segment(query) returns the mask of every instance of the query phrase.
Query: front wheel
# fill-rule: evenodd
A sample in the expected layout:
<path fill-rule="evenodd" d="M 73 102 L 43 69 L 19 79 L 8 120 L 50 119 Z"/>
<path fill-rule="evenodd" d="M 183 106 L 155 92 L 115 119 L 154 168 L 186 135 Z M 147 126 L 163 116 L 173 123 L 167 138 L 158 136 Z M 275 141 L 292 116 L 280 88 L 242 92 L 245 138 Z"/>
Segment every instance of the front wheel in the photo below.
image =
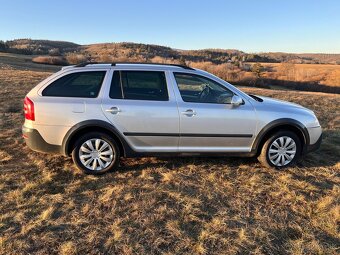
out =
<path fill-rule="evenodd" d="M 277 168 L 279 169 L 290 166 L 296 163 L 299 158 L 301 154 L 301 144 L 300 140 L 296 134 L 290 131 L 279 131 L 268 138 L 265 142 L 262 148 L 261 153 L 258 158 L 259 162 L 266 167 L 271 168 Z"/>
<path fill-rule="evenodd" d="M 117 145 L 115 141 L 109 136 L 103 133 L 96 132 L 92 132 L 81 137 L 76 141 L 74 148 L 72 152 L 72 157 L 74 162 L 78 168 L 88 174 L 102 174 L 107 172 L 117 167 L 119 159 L 119 150 Z"/>

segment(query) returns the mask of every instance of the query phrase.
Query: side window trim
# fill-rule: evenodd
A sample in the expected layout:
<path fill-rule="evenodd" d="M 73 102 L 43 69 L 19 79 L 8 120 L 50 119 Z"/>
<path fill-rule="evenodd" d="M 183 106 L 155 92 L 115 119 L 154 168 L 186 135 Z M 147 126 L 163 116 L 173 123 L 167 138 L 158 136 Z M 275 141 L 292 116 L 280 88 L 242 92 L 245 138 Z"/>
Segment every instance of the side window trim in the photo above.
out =
<path fill-rule="evenodd" d="M 122 98 L 123 99 L 125 99 L 124 90 L 123 89 L 122 76 L 121 72 L 123 71 L 119 70 L 119 77 L 120 83 L 120 87 Z"/>
<path fill-rule="evenodd" d="M 197 77 L 206 79 L 216 84 L 222 88 L 226 90 L 231 92 L 233 95 L 237 95 L 234 91 L 223 85 L 221 83 L 214 80 L 210 78 L 203 75 L 189 72 L 181 72 L 173 71 L 172 74 L 176 89 L 181 100 L 185 103 L 189 103 L 206 104 L 223 105 L 228 104 L 228 105 L 232 103 L 221 103 L 203 102 L 194 102 L 186 101 L 184 100 L 178 85 L 176 78 L 176 74 L 188 75 L 197 76 Z"/>

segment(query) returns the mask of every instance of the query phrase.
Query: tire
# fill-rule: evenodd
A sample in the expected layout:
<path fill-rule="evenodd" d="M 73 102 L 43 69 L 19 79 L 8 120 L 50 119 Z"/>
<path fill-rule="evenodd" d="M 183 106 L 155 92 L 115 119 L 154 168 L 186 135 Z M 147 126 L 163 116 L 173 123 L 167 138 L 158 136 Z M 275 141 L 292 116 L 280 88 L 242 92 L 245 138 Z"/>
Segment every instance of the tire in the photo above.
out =
<path fill-rule="evenodd" d="M 264 166 L 268 168 L 273 168 L 280 169 L 294 165 L 297 162 L 301 155 L 301 142 L 298 136 L 294 133 L 290 131 L 278 131 L 270 136 L 265 142 L 262 147 L 260 155 L 258 157 L 258 161 Z"/>
<path fill-rule="evenodd" d="M 118 166 L 120 153 L 117 143 L 111 137 L 106 134 L 98 132 L 92 132 L 87 134 L 80 137 L 75 143 L 72 153 L 72 158 L 74 162 L 78 169 L 82 170 L 84 173 L 97 175 L 105 173 L 110 171 L 114 169 Z"/>

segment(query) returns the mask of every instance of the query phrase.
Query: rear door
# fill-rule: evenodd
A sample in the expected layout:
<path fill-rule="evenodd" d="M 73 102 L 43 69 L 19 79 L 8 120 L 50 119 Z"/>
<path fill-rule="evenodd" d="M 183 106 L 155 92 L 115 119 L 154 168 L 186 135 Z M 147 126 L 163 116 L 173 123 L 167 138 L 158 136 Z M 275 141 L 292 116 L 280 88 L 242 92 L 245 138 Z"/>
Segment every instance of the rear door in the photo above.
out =
<path fill-rule="evenodd" d="M 113 70 L 111 85 L 107 94 L 102 101 L 102 108 L 104 113 L 107 118 L 125 137 L 127 141 L 135 151 L 142 152 L 173 152 L 178 151 L 179 115 L 173 90 L 169 85 L 169 74 L 161 70 Z"/>

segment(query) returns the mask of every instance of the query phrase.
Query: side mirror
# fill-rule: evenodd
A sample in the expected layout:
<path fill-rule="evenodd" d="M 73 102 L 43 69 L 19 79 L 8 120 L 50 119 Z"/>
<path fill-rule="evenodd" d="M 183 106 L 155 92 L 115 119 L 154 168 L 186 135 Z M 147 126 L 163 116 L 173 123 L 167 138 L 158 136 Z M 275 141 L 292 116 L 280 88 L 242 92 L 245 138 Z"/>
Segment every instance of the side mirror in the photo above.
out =
<path fill-rule="evenodd" d="M 235 96 L 234 94 L 231 100 L 231 104 L 234 106 L 239 106 L 244 104 L 244 102 L 242 98 L 235 94 Z"/>

